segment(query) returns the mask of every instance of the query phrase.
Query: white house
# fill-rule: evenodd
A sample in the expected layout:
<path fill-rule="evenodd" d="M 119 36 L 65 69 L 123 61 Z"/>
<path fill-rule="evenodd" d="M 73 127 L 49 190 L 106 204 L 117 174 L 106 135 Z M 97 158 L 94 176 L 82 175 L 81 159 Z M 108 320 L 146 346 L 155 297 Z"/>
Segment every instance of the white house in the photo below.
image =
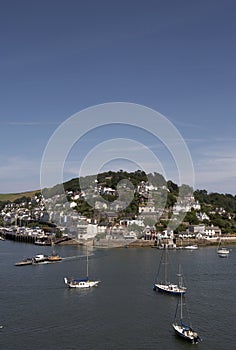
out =
<path fill-rule="evenodd" d="M 205 232 L 206 236 L 210 237 L 214 237 L 222 235 L 221 234 L 221 230 L 218 226 L 214 226 L 213 225 L 209 226 L 205 228 Z"/>
<path fill-rule="evenodd" d="M 200 221 L 207 220 L 209 221 L 210 218 L 209 217 L 205 212 L 203 213 L 201 212 L 196 214 L 197 217 Z"/>
<path fill-rule="evenodd" d="M 124 220 L 120 220 L 120 224 L 128 227 L 129 226 L 133 224 L 137 225 L 141 227 L 144 227 L 145 226 L 144 223 L 143 219 L 122 219 Z"/>

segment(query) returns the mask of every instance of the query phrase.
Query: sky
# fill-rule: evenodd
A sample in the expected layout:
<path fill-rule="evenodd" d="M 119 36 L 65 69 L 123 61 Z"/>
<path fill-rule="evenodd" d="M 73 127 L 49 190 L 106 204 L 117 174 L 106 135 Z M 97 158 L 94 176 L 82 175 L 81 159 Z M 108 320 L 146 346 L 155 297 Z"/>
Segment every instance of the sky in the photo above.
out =
<path fill-rule="evenodd" d="M 77 113 L 97 105 L 119 102 L 141 105 L 160 113 L 177 129 L 186 144 L 191 156 L 195 175 L 194 190 L 201 189 L 213 192 L 236 194 L 236 130 L 235 126 L 236 108 L 236 23 L 235 19 L 236 5 L 235 0 L 162 0 L 132 0 L 68 1 L 1 0 L 0 7 L 0 123 L 1 128 L 0 147 L 0 193 L 21 192 L 40 188 L 40 172 L 42 159 L 50 139 L 66 120 Z M 176 176 L 164 146 L 148 132 L 131 126 L 111 124 L 92 128 L 71 148 L 64 166 L 64 180 L 78 176 L 83 159 L 96 147 L 107 141 L 123 138 L 136 140 L 136 155 L 140 155 L 140 159 L 134 161 L 128 148 L 126 160 L 122 149 L 122 142 L 117 146 L 121 151 L 121 158 L 102 164 L 100 170 L 133 170 L 140 165 L 146 170 L 152 172 L 162 169 L 168 180 L 175 180 Z M 153 151 L 159 160 L 160 166 L 145 163 L 141 153 L 142 145 Z M 82 175 L 93 174 L 93 168 L 87 167 Z M 82 112 L 78 132 L 85 122 Z M 95 153 L 96 161 L 99 161 L 99 152 Z M 100 116 L 93 121 L 95 126 Z M 135 125 L 135 115 L 132 120 Z"/>

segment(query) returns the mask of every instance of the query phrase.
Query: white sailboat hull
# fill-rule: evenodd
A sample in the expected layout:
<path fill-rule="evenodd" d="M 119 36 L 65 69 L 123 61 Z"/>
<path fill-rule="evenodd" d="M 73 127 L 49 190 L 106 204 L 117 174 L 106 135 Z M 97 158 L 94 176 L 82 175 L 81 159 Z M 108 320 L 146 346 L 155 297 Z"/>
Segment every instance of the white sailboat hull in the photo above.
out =
<path fill-rule="evenodd" d="M 85 289 L 91 288 L 97 286 L 101 282 L 99 281 L 90 281 L 88 277 L 89 276 L 88 267 L 88 249 L 87 251 L 87 257 L 86 261 L 87 267 L 87 273 L 85 278 L 81 279 L 75 279 L 73 278 L 69 279 L 66 277 L 64 277 L 64 281 L 66 285 L 70 288 L 74 288 Z"/>
<path fill-rule="evenodd" d="M 217 253 L 219 257 L 224 257 L 222 258 L 228 257 L 228 256 L 230 252 L 231 251 L 227 248 L 222 246 L 221 244 L 221 240 L 220 238 L 218 246 Z"/>
<path fill-rule="evenodd" d="M 154 289 L 156 288 L 158 291 L 175 295 L 185 294 L 186 292 L 186 288 L 184 287 L 179 287 L 178 285 L 174 284 L 156 284 L 154 285 Z"/>
<path fill-rule="evenodd" d="M 219 248 L 217 251 L 218 255 L 221 257 L 228 257 L 229 253 L 230 253 L 229 249 L 225 248 Z"/>
<path fill-rule="evenodd" d="M 185 246 L 184 249 L 193 250 L 197 250 L 198 248 L 198 246 L 196 245 L 188 245 L 190 246 Z"/>
<path fill-rule="evenodd" d="M 187 288 L 183 286 L 183 281 L 182 276 L 180 272 L 180 266 L 179 269 L 178 277 L 179 279 L 179 283 L 177 284 L 172 283 L 168 281 L 167 276 L 167 263 L 168 265 L 167 258 L 167 251 L 168 250 L 164 249 L 162 254 L 159 269 L 160 272 L 160 267 L 162 263 L 164 271 L 163 275 L 164 275 L 162 280 L 161 281 L 158 277 L 155 284 L 154 282 L 153 291 L 159 290 L 157 291 L 173 295 L 181 295 L 186 293 Z"/>
<path fill-rule="evenodd" d="M 68 280 L 65 276 L 64 280 L 65 284 L 70 288 L 79 288 L 84 289 L 94 287 L 99 285 L 100 281 L 84 281 Z"/>

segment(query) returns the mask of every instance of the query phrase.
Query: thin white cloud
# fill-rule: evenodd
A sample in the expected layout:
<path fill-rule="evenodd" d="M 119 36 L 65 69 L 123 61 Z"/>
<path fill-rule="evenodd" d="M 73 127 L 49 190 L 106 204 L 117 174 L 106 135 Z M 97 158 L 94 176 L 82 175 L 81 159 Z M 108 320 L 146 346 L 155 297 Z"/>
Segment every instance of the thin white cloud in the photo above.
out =
<path fill-rule="evenodd" d="M 36 122 L 34 121 L 14 121 L 10 122 L 4 122 L 0 124 L 2 124 L 12 126 L 39 126 L 43 125 L 41 126 L 48 125 L 59 125 L 60 123 L 41 121 Z"/>

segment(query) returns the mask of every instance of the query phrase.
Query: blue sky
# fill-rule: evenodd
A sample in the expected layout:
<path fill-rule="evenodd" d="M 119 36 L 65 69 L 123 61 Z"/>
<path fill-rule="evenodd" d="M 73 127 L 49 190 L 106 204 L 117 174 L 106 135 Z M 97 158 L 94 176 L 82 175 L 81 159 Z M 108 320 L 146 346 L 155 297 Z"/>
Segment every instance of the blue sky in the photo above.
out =
<path fill-rule="evenodd" d="M 235 1 L 204 0 L 126 1 L 73 1 L 30 1 L 2 0 L 0 7 L 0 98 L 1 151 L 0 158 L 0 193 L 25 191 L 40 188 L 40 167 L 42 155 L 51 135 L 70 116 L 88 107 L 109 102 L 130 102 L 146 106 L 159 112 L 169 119 L 182 135 L 189 149 L 193 162 L 195 174 L 195 189 L 205 189 L 209 192 L 215 192 L 236 194 L 236 137 L 235 132 L 236 98 L 236 44 Z M 95 130 L 77 146 L 71 152 L 65 172 L 66 179 L 75 177 L 82 158 L 93 145 L 109 138 L 123 137 L 138 138 L 135 132 L 121 127 Z M 141 135 L 139 139 L 152 148 L 153 140 L 147 135 Z M 129 171 L 129 164 L 120 162 L 118 167 Z M 168 169 L 168 165 L 163 160 L 163 167 Z"/>

